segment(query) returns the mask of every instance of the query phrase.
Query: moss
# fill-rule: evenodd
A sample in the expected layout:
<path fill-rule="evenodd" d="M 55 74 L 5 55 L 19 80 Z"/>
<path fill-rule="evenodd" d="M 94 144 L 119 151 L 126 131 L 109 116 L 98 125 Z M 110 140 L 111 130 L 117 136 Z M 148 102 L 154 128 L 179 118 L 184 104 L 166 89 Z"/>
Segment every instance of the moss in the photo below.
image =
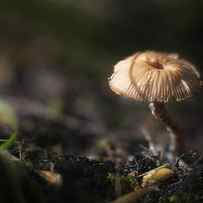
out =
<path fill-rule="evenodd" d="M 113 173 L 109 173 L 107 177 L 107 180 L 111 183 L 112 187 L 116 188 L 115 187 L 116 181 L 119 181 L 121 186 L 121 194 L 123 194 L 127 193 L 131 191 L 133 191 L 133 190 L 138 184 L 138 182 L 136 178 L 132 176 L 128 175 L 120 175 Z"/>

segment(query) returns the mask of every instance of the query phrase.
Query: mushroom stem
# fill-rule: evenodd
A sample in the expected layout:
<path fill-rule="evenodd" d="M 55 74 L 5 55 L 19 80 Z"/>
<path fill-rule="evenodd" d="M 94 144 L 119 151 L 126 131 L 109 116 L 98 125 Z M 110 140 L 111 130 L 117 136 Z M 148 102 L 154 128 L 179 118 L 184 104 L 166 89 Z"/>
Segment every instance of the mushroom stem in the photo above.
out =
<path fill-rule="evenodd" d="M 160 102 L 151 102 L 149 105 L 150 111 L 151 109 L 152 114 L 155 118 L 159 120 L 165 125 L 170 137 L 171 144 L 170 146 L 170 150 L 173 154 L 173 156 L 177 155 L 179 153 L 183 152 L 185 148 L 185 143 L 182 130 L 180 129 L 176 123 L 170 116 L 167 111 L 164 103 Z"/>

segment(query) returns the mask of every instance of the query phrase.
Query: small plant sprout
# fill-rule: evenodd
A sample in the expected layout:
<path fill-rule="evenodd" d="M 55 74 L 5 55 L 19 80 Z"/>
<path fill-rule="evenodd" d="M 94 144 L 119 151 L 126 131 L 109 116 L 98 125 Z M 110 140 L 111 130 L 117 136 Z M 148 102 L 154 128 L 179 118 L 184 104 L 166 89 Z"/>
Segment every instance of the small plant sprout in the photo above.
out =
<path fill-rule="evenodd" d="M 171 167 L 167 164 L 163 165 L 157 168 L 151 170 L 141 175 L 143 177 L 142 180 L 142 187 L 148 187 L 153 185 L 157 185 L 162 183 L 166 181 L 172 177 L 174 176 L 174 172 Z"/>
<path fill-rule="evenodd" d="M 174 121 L 169 115 L 164 105 L 169 102 L 168 101 L 173 99 L 177 101 L 181 101 L 192 96 L 193 92 L 201 86 L 200 75 L 194 65 L 184 59 L 180 58 L 178 54 L 174 54 L 151 51 L 147 51 L 143 52 L 138 52 L 131 56 L 117 63 L 114 67 L 114 71 L 109 81 L 110 88 L 117 94 L 139 101 L 146 102 L 148 103 L 153 116 L 164 123 L 171 139 L 171 151 L 174 155 L 183 151 L 185 147 L 183 133 Z"/>
<path fill-rule="evenodd" d="M 171 179 L 175 176 L 175 173 L 171 167 L 167 164 L 166 164 L 151 170 L 138 176 L 142 178 L 140 185 L 135 186 L 134 191 L 131 192 L 120 197 L 116 200 L 111 203 L 133 203 L 140 202 L 140 200 L 145 194 L 154 190 L 160 185 L 163 184 Z"/>

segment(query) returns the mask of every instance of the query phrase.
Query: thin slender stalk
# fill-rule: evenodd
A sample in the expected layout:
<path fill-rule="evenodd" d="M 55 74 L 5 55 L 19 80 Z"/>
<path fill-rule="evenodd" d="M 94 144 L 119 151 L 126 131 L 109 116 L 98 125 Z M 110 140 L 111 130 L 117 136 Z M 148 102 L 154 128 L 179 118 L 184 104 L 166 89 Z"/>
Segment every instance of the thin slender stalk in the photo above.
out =
<path fill-rule="evenodd" d="M 151 102 L 149 105 L 150 111 L 151 109 L 152 114 L 155 118 L 159 120 L 165 125 L 170 137 L 171 144 L 170 147 L 171 152 L 175 155 L 184 151 L 185 147 L 185 143 L 184 139 L 183 132 L 178 126 L 177 124 L 168 113 L 165 107 L 165 104 L 160 102 Z"/>

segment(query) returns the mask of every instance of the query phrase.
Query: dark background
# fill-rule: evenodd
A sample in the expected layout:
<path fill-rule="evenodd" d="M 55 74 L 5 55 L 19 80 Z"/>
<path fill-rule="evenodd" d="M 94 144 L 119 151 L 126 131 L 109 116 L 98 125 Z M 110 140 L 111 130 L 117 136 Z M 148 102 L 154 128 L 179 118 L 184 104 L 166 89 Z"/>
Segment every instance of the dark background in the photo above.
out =
<path fill-rule="evenodd" d="M 111 92 L 108 86 L 108 78 L 111 74 L 115 63 L 134 52 L 142 50 L 153 50 L 179 53 L 197 66 L 198 70 L 202 72 L 203 60 L 203 0 L 144 0 L 140 1 L 132 0 L 57 0 L 1 0 L 0 5 L 0 90 L 2 98 L 11 97 L 15 99 L 24 99 L 42 104 L 56 109 L 66 115 L 78 116 L 89 122 L 81 127 L 81 132 L 87 132 L 92 135 L 86 139 L 109 139 L 122 144 L 143 137 L 141 129 L 145 127 L 158 142 L 165 136 L 161 126 L 151 117 L 147 105 L 121 98 Z M 202 134 L 203 98 L 201 92 L 197 92 L 192 99 L 179 103 L 172 102 L 168 105 L 168 109 L 185 131 L 185 137 L 190 147 L 201 150 L 203 141 Z"/>

